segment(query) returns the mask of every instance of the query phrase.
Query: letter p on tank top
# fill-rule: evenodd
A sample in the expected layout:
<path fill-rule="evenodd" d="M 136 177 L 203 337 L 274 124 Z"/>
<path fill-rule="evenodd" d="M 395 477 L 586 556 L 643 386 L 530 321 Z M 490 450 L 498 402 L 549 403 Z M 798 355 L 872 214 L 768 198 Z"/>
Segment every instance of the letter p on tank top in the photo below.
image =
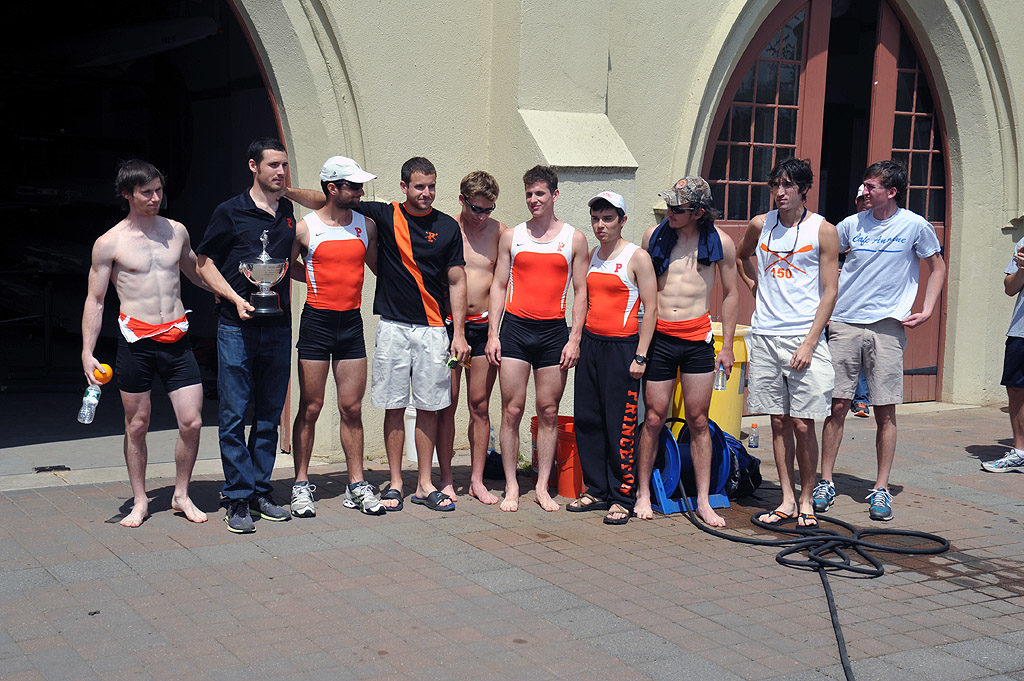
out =
<path fill-rule="evenodd" d="M 576 229 L 566 222 L 555 238 L 545 242 L 535 241 L 530 235 L 525 223 L 521 223 L 514 228 L 512 245 L 510 275 L 505 310 L 519 317 L 541 320 L 564 318 L 568 287 L 571 280 L 572 238 Z"/>
<path fill-rule="evenodd" d="M 309 245 L 306 257 L 307 304 L 314 308 L 338 311 L 360 309 L 361 303 L 366 249 L 368 241 L 364 216 L 353 211 L 350 225 L 328 226 L 314 212 L 304 217 L 309 233 Z"/>
<path fill-rule="evenodd" d="M 585 328 L 593 334 L 612 337 L 627 337 L 638 333 L 639 290 L 628 275 L 628 263 L 639 247 L 629 242 L 623 247 L 618 255 L 607 260 L 599 259 L 599 249 L 595 250 L 590 263 L 587 276 L 588 310 Z"/>

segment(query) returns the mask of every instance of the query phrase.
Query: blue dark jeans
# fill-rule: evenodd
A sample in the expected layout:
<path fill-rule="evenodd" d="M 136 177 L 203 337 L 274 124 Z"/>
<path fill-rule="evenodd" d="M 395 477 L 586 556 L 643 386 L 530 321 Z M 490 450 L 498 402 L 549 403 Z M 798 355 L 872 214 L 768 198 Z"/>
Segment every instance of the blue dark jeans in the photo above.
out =
<path fill-rule="evenodd" d="M 270 479 L 276 458 L 279 422 L 287 390 L 290 371 L 291 327 L 232 326 L 220 322 L 217 337 L 218 361 L 219 439 L 225 482 L 222 493 L 229 500 L 245 499 L 257 494 L 268 494 L 271 490 Z M 245 434 L 245 417 L 250 405 L 253 409 L 253 420 L 247 441 Z"/>
<path fill-rule="evenodd" d="M 863 402 L 870 405 L 870 401 L 868 387 L 864 370 L 862 368 L 856 388 L 853 400 L 855 402 Z"/>

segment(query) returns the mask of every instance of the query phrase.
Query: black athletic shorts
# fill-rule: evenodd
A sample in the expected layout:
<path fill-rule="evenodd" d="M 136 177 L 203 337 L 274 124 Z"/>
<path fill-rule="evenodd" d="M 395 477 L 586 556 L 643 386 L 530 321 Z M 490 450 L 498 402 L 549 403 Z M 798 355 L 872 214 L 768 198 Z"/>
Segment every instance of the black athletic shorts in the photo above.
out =
<path fill-rule="evenodd" d="M 307 303 L 302 309 L 297 343 L 298 359 L 322 361 L 356 359 L 366 358 L 366 354 L 361 313 L 360 309 L 342 311 L 328 310 L 311 307 Z"/>
<path fill-rule="evenodd" d="M 1001 385 L 1013 388 L 1024 388 L 1024 338 L 1011 336 L 1006 339 Z"/>
<path fill-rule="evenodd" d="M 131 344 L 119 334 L 114 374 L 119 390 L 130 393 L 142 393 L 150 391 L 155 376 L 159 377 L 168 393 L 192 385 L 201 384 L 200 371 L 187 336 L 174 343 L 164 343 L 145 338 Z"/>
<path fill-rule="evenodd" d="M 677 369 L 684 374 L 700 374 L 714 371 L 715 363 L 714 342 L 684 340 L 655 331 L 649 353 L 645 377 L 647 381 L 675 380 Z"/>
<path fill-rule="evenodd" d="M 466 339 L 470 347 L 470 357 L 480 357 L 485 355 L 485 348 L 488 336 L 489 323 L 485 322 L 466 322 L 464 326 Z M 446 323 L 446 328 L 450 343 L 454 338 L 454 329 L 452 323 Z"/>
<path fill-rule="evenodd" d="M 499 334 L 502 358 L 510 358 L 519 359 L 530 363 L 534 369 L 560 365 L 562 351 L 569 338 L 569 330 L 564 319 L 542 320 L 527 319 L 505 312 L 503 318 Z"/>

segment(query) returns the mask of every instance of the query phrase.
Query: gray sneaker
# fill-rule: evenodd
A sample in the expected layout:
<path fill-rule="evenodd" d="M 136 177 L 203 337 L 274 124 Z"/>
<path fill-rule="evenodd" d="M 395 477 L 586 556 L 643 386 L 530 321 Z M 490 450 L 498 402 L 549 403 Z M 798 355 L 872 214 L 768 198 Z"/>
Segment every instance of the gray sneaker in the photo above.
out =
<path fill-rule="evenodd" d="M 357 508 L 364 514 L 376 516 L 385 515 L 387 510 L 381 503 L 376 491 L 373 485 L 365 481 L 361 481 L 346 486 L 345 497 L 342 504 L 347 508 Z"/>
<path fill-rule="evenodd" d="M 1024 472 L 1024 455 L 1022 455 L 1015 449 L 1012 449 L 1003 457 L 997 460 L 982 463 L 981 466 L 986 471 L 996 473 L 1002 473 L 1015 471 L 1020 472 Z"/>
<path fill-rule="evenodd" d="M 290 508 L 292 516 L 303 518 L 310 518 L 316 515 L 313 493 L 316 489 L 316 486 L 306 481 L 292 485 Z"/>
<path fill-rule="evenodd" d="M 834 503 L 835 495 L 835 489 L 832 481 L 826 480 L 820 480 L 813 489 L 812 494 L 813 508 L 815 513 L 824 513 L 828 511 Z"/>
<path fill-rule="evenodd" d="M 290 520 L 290 513 L 282 507 L 274 503 L 269 494 L 258 494 L 253 497 L 249 504 L 249 510 L 251 515 L 255 517 L 260 517 L 264 519 L 277 522 Z"/>
<path fill-rule="evenodd" d="M 228 500 L 226 508 L 226 514 L 224 518 L 230 532 L 242 534 L 255 532 L 255 526 L 249 511 L 249 505 L 248 500 L 244 499 L 238 500 Z"/>
<path fill-rule="evenodd" d="M 865 499 L 870 501 L 869 514 L 870 520 L 883 521 L 889 521 L 893 519 L 894 515 L 891 507 L 892 501 L 892 494 L 885 488 L 869 489 L 869 494 Z"/>

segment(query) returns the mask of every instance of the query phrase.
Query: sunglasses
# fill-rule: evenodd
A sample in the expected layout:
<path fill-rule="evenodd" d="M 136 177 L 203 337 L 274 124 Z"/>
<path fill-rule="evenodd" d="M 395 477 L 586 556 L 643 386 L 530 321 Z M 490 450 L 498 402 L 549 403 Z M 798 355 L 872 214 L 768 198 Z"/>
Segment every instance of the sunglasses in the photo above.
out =
<path fill-rule="evenodd" d="M 491 214 L 495 210 L 496 206 L 492 206 L 488 208 L 477 206 L 472 203 L 467 199 L 463 197 L 464 204 L 470 208 L 473 213 L 478 214 Z"/>
<path fill-rule="evenodd" d="M 359 190 L 363 188 L 363 183 L 358 183 L 352 182 L 345 180 L 338 180 L 330 182 L 338 187 L 344 186 L 349 188 L 352 190 Z"/>
<path fill-rule="evenodd" d="M 686 212 L 696 212 L 699 208 L 688 206 L 668 206 L 669 211 L 674 214 L 682 214 Z"/>

